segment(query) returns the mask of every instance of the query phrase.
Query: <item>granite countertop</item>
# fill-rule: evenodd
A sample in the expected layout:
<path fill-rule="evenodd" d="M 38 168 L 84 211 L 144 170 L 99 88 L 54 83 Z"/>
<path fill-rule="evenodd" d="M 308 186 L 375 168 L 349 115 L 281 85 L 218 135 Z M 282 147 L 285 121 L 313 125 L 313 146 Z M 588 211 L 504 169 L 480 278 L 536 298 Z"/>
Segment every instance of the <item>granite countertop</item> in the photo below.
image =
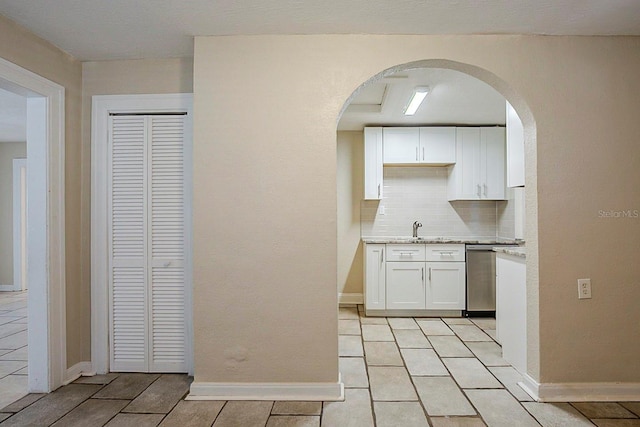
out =
<path fill-rule="evenodd" d="M 407 236 L 395 236 L 391 237 L 387 236 L 382 236 L 376 237 L 373 236 L 369 237 L 363 237 L 362 240 L 364 243 L 375 244 L 385 244 L 389 243 L 404 244 L 502 244 L 517 245 L 523 242 L 521 241 L 513 239 L 495 238 L 486 238 L 482 237 L 478 238 L 468 237 L 470 238 L 460 237 L 421 237 L 415 238 Z"/>
<path fill-rule="evenodd" d="M 494 252 L 507 254 L 508 255 L 516 256 L 517 257 L 526 258 L 526 247 L 522 246 L 508 247 L 510 246 L 505 246 L 503 247 L 494 247 L 493 250 Z"/>

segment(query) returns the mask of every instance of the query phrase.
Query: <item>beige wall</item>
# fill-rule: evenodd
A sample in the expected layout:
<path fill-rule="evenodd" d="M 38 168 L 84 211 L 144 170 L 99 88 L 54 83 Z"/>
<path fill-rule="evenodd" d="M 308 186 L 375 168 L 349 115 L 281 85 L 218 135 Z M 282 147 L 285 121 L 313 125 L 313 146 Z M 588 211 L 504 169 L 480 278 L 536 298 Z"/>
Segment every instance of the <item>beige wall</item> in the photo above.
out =
<path fill-rule="evenodd" d="M 26 158 L 26 143 L 24 142 L 0 142 L 0 285 L 13 285 L 13 159 L 20 158 Z"/>
<path fill-rule="evenodd" d="M 600 219 L 599 209 L 637 209 L 640 205 L 637 135 L 635 124 L 640 107 L 640 38 L 618 38 L 499 36 L 335 36 L 262 36 L 195 38 L 195 109 L 195 321 L 196 381 L 316 381 L 337 379 L 336 270 L 336 121 L 346 100 L 359 85 L 384 69 L 411 62 L 454 67 L 489 82 L 513 104 L 525 122 L 527 143 L 527 201 L 529 373 L 541 382 L 640 381 L 640 343 L 628 329 L 640 323 L 638 276 L 640 219 Z M 591 277 L 594 299 L 577 301 L 576 278 Z"/>
<path fill-rule="evenodd" d="M 84 238 L 82 242 L 82 280 L 88 285 L 83 291 L 81 304 L 86 318 L 90 320 L 91 245 L 91 110 L 92 95 L 146 94 L 175 93 L 192 93 L 193 67 L 193 58 L 172 58 L 170 59 L 124 60 L 85 62 L 82 65 L 83 76 L 82 81 L 83 105 L 82 134 L 82 229 Z M 90 341 L 90 321 L 81 326 L 83 335 Z M 85 349 L 90 353 L 90 347 Z"/>
<path fill-rule="evenodd" d="M 78 362 L 88 360 L 90 344 L 86 333 L 79 333 L 78 325 L 89 323 L 88 307 L 82 305 L 82 295 L 89 285 L 81 280 L 81 232 L 80 225 L 81 150 L 80 137 L 81 115 L 81 66 L 79 62 L 53 45 L 0 15 L 0 57 L 59 84 L 65 88 L 65 202 L 66 286 L 65 290 L 67 313 L 67 366 L 72 366 Z"/>
<path fill-rule="evenodd" d="M 337 135 L 337 170 L 336 174 L 337 188 L 337 245 L 338 293 L 363 294 L 363 246 L 361 242 L 360 223 L 360 205 L 364 192 L 364 132 L 348 131 L 339 131 Z"/>

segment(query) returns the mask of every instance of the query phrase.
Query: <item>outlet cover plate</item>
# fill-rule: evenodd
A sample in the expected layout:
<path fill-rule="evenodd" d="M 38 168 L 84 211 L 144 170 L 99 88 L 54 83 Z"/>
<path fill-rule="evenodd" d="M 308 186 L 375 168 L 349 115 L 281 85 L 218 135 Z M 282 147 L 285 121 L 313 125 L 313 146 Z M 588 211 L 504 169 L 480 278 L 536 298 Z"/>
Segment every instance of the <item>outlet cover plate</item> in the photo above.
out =
<path fill-rule="evenodd" d="M 590 279 L 578 279 L 578 287 L 579 299 L 588 299 L 592 298 L 591 291 L 591 283 Z"/>

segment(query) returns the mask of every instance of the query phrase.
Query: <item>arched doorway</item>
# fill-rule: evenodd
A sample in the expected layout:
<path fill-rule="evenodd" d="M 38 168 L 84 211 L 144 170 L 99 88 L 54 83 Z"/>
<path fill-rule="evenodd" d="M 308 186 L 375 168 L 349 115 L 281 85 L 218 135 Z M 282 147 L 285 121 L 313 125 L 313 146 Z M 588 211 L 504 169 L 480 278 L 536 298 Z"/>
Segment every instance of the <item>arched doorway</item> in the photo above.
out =
<path fill-rule="evenodd" d="M 527 331 L 527 374 L 537 376 L 539 361 L 538 307 L 537 206 L 536 173 L 536 125 L 526 101 L 503 80 L 496 75 L 482 68 L 473 65 L 442 59 L 434 59 L 407 63 L 388 68 L 373 76 L 356 88 L 344 104 L 338 117 L 338 159 L 337 163 L 338 199 L 338 285 L 339 299 L 344 303 L 357 303 L 359 299 L 353 283 L 358 280 L 363 280 L 363 252 L 361 240 L 355 241 L 356 218 L 360 220 L 360 240 L 363 235 L 362 214 L 366 209 L 369 220 L 380 213 L 375 206 L 373 210 L 365 204 L 360 205 L 364 188 L 356 184 L 348 186 L 349 181 L 354 183 L 362 179 L 362 162 L 358 163 L 358 156 L 362 157 L 362 151 L 352 148 L 362 144 L 363 135 L 342 135 L 342 145 L 340 131 L 345 119 L 349 114 L 349 110 L 361 113 L 359 118 L 350 122 L 346 128 L 353 132 L 362 132 L 363 125 L 385 125 L 408 126 L 412 124 L 443 124 L 452 125 L 458 122 L 448 120 L 423 123 L 419 120 L 395 122 L 375 122 L 367 121 L 366 112 L 382 112 L 382 103 L 388 94 L 382 88 L 377 99 L 371 99 L 366 103 L 359 103 L 354 109 L 354 101 L 362 100 L 362 95 L 366 93 L 365 98 L 372 94 L 371 88 L 383 82 L 400 77 L 405 77 L 412 70 L 424 69 L 429 70 L 448 70 L 458 73 L 489 87 L 502 98 L 504 115 L 504 100 L 508 102 L 515 109 L 523 124 L 525 147 L 526 184 L 523 190 L 526 207 L 522 214 L 526 217 L 523 236 L 527 247 L 526 275 L 527 279 L 526 293 L 527 307 L 526 327 Z M 447 236 L 446 232 L 439 233 L 429 232 L 429 236 Z M 350 173 L 345 173 L 349 166 L 353 167 Z M 352 203 L 348 206 L 344 205 L 347 200 Z M 473 123 L 464 122 L 459 124 L 469 125 Z M 478 124 L 497 124 L 492 122 Z M 343 291 L 349 287 L 348 292 Z"/>

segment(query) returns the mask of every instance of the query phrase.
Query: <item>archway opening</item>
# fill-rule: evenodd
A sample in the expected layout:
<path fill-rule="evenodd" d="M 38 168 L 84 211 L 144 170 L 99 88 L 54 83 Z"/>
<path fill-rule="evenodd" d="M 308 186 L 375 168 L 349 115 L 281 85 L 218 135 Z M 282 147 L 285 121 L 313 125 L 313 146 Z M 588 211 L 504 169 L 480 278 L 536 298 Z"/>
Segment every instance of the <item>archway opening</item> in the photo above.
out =
<path fill-rule="evenodd" d="M 539 372 L 537 220 L 536 137 L 535 121 L 525 100 L 502 79 L 489 71 L 472 65 L 441 59 L 434 59 L 401 64 L 384 70 L 362 83 L 345 102 L 338 118 L 337 149 L 337 183 L 338 293 L 341 306 L 363 304 L 366 298 L 367 260 L 364 241 L 385 242 L 412 237 L 412 223 L 423 224 L 417 231 L 424 241 L 440 240 L 465 243 L 506 240 L 515 244 L 526 243 L 526 286 L 525 301 L 526 359 L 520 372 L 535 378 Z M 520 121 L 523 144 L 524 183 L 510 188 L 505 174 L 504 195 L 475 200 L 451 195 L 451 163 L 418 165 L 413 161 L 385 160 L 383 154 L 382 183 L 377 196 L 366 196 L 365 155 L 365 128 L 455 128 L 458 133 L 477 128 L 508 127 L 507 105 L 512 107 Z M 412 92 L 426 87 L 429 93 L 415 116 L 405 116 L 404 110 L 408 105 Z M 419 144 L 415 150 L 415 159 L 420 163 L 421 149 Z M 505 150 L 504 169 L 507 174 L 507 154 Z M 481 183 L 478 194 L 482 195 L 486 190 Z M 379 296 L 386 300 L 388 288 Z M 383 281 L 390 277 L 385 269 Z M 461 314 L 465 315 L 467 300 Z M 361 316 L 365 308 L 360 305 Z"/>

